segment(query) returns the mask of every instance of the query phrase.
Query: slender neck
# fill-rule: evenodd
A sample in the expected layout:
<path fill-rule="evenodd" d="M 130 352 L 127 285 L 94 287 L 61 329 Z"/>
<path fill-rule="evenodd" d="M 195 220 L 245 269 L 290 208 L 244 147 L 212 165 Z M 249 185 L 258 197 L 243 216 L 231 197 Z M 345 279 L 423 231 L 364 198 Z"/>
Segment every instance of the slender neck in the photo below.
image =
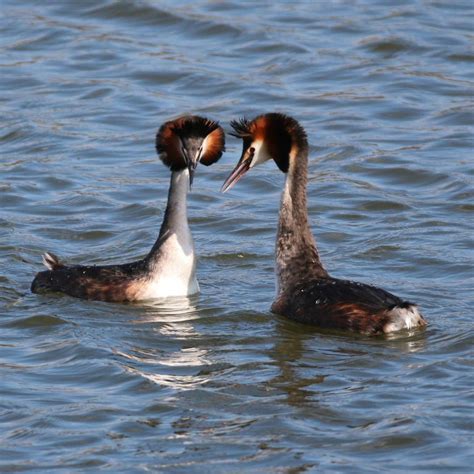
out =
<path fill-rule="evenodd" d="M 308 222 L 306 193 L 307 179 L 308 149 L 305 147 L 300 150 L 293 148 L 290 157 L 289 167 L 282 196 L 276 245 L 276 264 L 277 290 L 278 294 L 290 289 L 301 281 L 314 278 L 323 278 L 329 276 L 320 260 L 315 241 Z"/>
<path fill-rule="evenodd" d="M 160 249 L 165 241 L 172 235 L 176 235 L 183 245 L 192 244 L 192 238 L 188 224 L 187 213 L 187 196 L 189 189 L 189 170 L 185 170 L 173 171 L 171 177 L 167 205 L 160 231 L 158 238 L 149 254 L 147 258 L 152 259 L 158 257 Z"/>

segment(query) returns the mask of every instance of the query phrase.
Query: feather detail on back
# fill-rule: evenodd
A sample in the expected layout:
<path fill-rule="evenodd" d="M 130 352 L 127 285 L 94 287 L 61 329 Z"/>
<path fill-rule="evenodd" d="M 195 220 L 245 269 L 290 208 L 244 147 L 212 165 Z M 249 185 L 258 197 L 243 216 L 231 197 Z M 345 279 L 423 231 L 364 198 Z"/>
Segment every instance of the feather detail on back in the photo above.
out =
<path fill-rule="evenodd" d="M 316 325 L 323 328 L 341 329 L 371 335 L 389 333 L 403 329 L 410 329 L 425 326 L 426 322 L 423 317 L 415 306 L 380 288 L 362 283 L 328 277 L 320 279 L 310 280 L 294 286 L 276 300 L 272 306 L 272 311 L 299 322 Z"/>

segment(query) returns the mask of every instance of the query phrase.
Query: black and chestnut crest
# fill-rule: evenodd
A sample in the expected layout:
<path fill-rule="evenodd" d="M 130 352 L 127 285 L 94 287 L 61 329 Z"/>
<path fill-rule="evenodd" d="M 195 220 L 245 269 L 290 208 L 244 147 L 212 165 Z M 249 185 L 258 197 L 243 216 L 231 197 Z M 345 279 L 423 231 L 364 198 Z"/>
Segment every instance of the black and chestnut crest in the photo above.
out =
<path fill-rule="evenodd" d="M 216 122 L 203 117 L 192 115 L 180 117 L 174 120 L 164 123 L 160 128 L 156 137 L 156 150 L 164 164 L 174 171 L 189 168 L 195 168 L 199 162 L 208 166 L 218 161 L 225 149 L 225 136 L 222 127 Z"/>
<path fill-rule="evenodd" d="M 251 121 L 245 118 L 232 121 L 231 125 L 234 130 L 231 134 L 243 140 L 243 146 L 242 155 L 236 167 L 224 184 L 222 190 L 226 191 L 234 184 L 251 168 L 270 159 L 274 160 L 280 170 L 286 173 L 289 167 L 290 158 L 307 149 L 307 137 L 305 131 L 295 119 L 284 114 L 278 113 L 270 113 L 258 116 Z"/>

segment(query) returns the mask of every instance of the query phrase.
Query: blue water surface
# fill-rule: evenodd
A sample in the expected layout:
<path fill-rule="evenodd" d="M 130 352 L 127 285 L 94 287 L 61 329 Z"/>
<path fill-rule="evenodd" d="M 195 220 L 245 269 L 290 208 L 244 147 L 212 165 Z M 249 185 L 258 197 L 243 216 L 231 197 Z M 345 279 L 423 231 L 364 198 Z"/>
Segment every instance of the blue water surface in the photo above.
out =
<path fill-rule="evenodd" d="M 471 472 L 473 461 L 473 311 L 473 39 L 474 7 L 471 1 L 238 1 L 66 0 L 49 2 L 2 0 L 0 20 L 0 472 L 284 472 Z M 270 163 L 249 174 L 225 196 L 218 190 L 240 156 L 241 142 L 228 135 L 226 155 L 212 168 L 199 167 L 189 202 L 189 216 L 199 258 L 200 297 L 147 304 L 112 304 L 30 294 L 29 287 L 47 249 L 70 263 L 123 263 L 144 256 L 157 237 L 167 198 L 169 172 L 155 156 L 154 135 L 163 121 L 187 112 L 219 119 L 228 132 L 230 119 L 279 110 L 297 118 L 305 128 L 311 145 L 308 192 L 310 220 L 325 266 L 333 275 L 379 285 L 419 305 L 430 325 L 426 330 L 379 338 L 320 332 L 273 315 L 268 311 L 274 295 L 274 240 L 283 175 Z"/>

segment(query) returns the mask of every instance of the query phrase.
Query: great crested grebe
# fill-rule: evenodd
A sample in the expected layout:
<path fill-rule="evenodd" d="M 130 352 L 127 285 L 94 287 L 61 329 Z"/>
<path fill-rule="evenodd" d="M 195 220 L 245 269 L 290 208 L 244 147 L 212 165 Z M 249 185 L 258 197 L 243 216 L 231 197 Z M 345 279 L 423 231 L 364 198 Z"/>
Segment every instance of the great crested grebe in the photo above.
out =
<path fill-rule="evenodd" d="M 308 145 L 305 131 L 295 119 L 279 113 L 270 113 L 256 117 L 251 122 L 245 119 L 231 122 L 234 131 L 233 135 L 243 140 L 243 152 L 238 164 L 223 184 L 222 191 L 227 191 L 251 168 L 272 158 L 280 170 L 287 174 L 282 195 L 276 244 L 277 297 L 270 308 L 273 312 L 297 321 L 325 328 L 341 329 L 371 335 L 387 333 L 427 325 L 416 306 L 382 289 L 370 285 L 331 277 L 322 265 L 308 222 L 306 199 Z"/>
<path fill-rule="evenodd" d="M 215 122 L 199 116 L 184 116 L 163 124 L 156 135 L 156 149 L 162 162 L 172 170 L 167 205 L 158 238 L 148 255 L 140 260 L 125 264 L 100 266 L 64 265 L 53 253 L 44 253 L 43 262 L 49 270 L 38 273 L 32 283 L 31 291 L 35 293 L 58 292 L 85 299 L 120 302 L 135 301 L 174 296 L 186 296 L 199 292 L 199 286 L 195 275 L 196 261 L 193 241 L 187 218 L 187 194 L 192 182 L 195 168 L 199 162 L 208 166 L 219 160 L 225 148 L 225 138 L 223 129 Z"/>

